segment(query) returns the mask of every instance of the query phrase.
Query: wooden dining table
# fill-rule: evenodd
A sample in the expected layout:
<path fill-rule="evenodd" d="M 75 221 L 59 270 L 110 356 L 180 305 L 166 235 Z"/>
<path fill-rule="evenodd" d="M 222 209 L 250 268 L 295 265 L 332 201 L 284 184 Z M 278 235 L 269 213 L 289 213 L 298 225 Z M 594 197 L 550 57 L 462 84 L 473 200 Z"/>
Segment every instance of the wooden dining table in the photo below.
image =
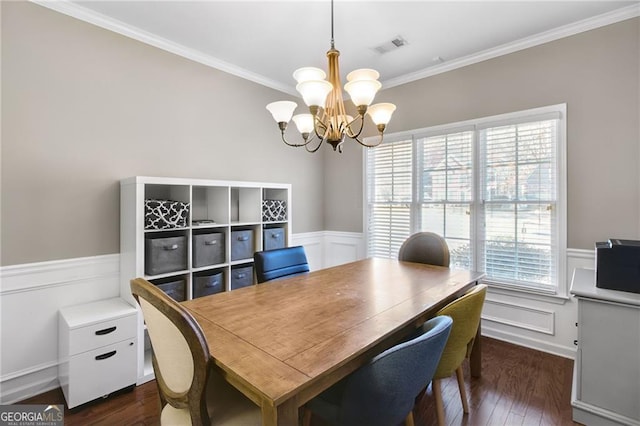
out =
<path fill-rule="evenodd" d="M 261 408 L 263 425 L 298 425 L 299 407 L 361 366 L 377 354 L 398 343 L 448 303 L 465 293 L 483 277 L 483 273 L 387 259 L 371 258 L 301 275 L 182 302 L 199 323 L 206 337 L 211 355 L 217 368 L 226 379 Z M 472 375 L 480 375 L 480 339 L 476 339 L 471 362 Z"/>

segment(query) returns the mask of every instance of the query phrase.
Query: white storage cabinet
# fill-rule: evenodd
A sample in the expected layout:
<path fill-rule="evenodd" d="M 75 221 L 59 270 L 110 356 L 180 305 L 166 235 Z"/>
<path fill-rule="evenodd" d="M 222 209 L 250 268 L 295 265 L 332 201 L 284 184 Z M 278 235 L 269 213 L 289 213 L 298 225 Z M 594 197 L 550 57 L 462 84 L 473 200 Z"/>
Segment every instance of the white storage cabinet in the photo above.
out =
<path fill-rule="evenodd" d="M 255 283 L 253 268 L 253 252 L 262 250 L 266 245 L 264 239 L 270 229 L 282 236 L 282 246 L 289 246 L 291 223 L 291 184 L 153 177 L 139 176 L 121 180 L 121 266 L 121 296 L 136 306 L 130 291 L 130 280 L 140 276 L 165 289 L 170 288 L 175 298 L 177 291 L 186 300 L 192 299 L 194 295 L 208 291 L 228 291 Z M 145 273 L 145 260 L 149 261 L 149 256 L 145 251 L 145 241 L 151 238 L 179 239 L 186 242 L 186 268 L 152 275 Z M 189 213 L 184 226 L 178 226 L 167 229 L 145 229 L 145 201 L 150 199 L 175 201 L 189 204 Z M 140 345 L 137 358 L 138 385 L 154 378 L 151 362 L 151 353 L 141 313 L 138 314 L 138 341 L 146 343 Z M 208 264 L 194 251 L 194 247 L 207 248 L 206 244 L 222 244 L 221 253 L 216 254 L 214 263 Z M 216 238 L 206 238 L 204 244 L 199 236 L 216 233 Z M 240 250 L 235 244 L 249 245 L 248 249 Z M 169 244 L 167 249 L 173 249 L 173 245 Z"/>
<path fill-rule="evenodd" d="M 96 302 L 62 308 L 59 312 L 59 364 L 58 371 L 59 381 L 69 409 L 135 384 L 137 379 L 136 359 L 137 355 L 137 310 L 119 297 Z"/>
<path fill-rule="evenodd" d="M 595 284 L 595 271 L 587 269 L 575 269 L 573 278 L 571 292 L 577 299 L 578 307 L 578 346 L 574 368 L 574 376 L 572 394 L 573 420 L 586 425 L 611 426 L 619 425 L 640 426 L 640 294 L 597 288 Z"/>

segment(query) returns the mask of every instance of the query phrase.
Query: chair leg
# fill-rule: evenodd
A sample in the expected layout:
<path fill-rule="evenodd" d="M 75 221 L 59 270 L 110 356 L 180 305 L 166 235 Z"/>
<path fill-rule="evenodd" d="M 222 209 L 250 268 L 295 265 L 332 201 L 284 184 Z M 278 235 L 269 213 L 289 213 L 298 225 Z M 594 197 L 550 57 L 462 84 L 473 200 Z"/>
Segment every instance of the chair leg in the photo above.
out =
<path fill-rule="evenodd" d="M 304 426 L 310 426 L 311 422 L 312 413 L 310 409 L 306 407 L 305 406 L 303 415 L 302 424 Z"/>
<path fill-rule="evenodd" d="M 432 388 L 435 400 L 436 406 L 436 412 L 437 416 L 438 426 L 444 426 L 444 415 L 442 395 L 441 388 L 441 379 L 434 379 L 432 382 Z"/>
<path fill-rule="evenodd" d="M 467 414 L 469 413 L 469 409 L 466 392 L 463 373 L 462 366 L 460 366 L 456 369 L 456 373 L 458 385 L 464 413 Z"/>
<path fill-rule="evenodd" d="M 415 426 L 414 422 L 413 411 L 410 411 L 405 420 L 405 426 Z"/>

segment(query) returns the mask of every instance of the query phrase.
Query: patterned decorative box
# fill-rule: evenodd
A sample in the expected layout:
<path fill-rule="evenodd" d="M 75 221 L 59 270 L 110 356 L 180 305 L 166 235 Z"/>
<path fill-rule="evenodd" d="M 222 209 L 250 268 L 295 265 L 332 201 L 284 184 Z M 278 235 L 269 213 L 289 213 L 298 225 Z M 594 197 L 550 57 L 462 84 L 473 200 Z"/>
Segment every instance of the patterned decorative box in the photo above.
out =
<path fill-rule="evenodd" d="M 148 199 L 145 202 L 145 229 L 165 229 L 182 228 L 186 227 L 190 208 L 190 203 L 168 200 Z"/>
<path fill-rule="evenodd" d="M 262 219 L 264 222 L 285 221 L 287 220 L 287 208 L 286 201 L 282 200 L 263 200 L 262 205 Z"/>

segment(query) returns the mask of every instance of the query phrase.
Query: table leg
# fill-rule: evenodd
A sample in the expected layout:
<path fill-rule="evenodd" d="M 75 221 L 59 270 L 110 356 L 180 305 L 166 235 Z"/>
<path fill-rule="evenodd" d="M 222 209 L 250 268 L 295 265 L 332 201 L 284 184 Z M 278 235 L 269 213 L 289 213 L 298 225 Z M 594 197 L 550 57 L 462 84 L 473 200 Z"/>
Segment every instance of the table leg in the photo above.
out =
<path fill-rule="evenodd" d="M 476 378 L 481 377 L 482 360 L 481 347 L 481 324 L 479 324 L 472 348 L 470 356 L 470 370 L 471 376 Z"/>
<path fill-rule="evenodd" d="M 261 409 L 262 415 L 262 426 L 298 426 L 298 407 L 296 403 L 296 398 L 292 398 L 275 407 L 270 405 L 263 405 Z"/>

